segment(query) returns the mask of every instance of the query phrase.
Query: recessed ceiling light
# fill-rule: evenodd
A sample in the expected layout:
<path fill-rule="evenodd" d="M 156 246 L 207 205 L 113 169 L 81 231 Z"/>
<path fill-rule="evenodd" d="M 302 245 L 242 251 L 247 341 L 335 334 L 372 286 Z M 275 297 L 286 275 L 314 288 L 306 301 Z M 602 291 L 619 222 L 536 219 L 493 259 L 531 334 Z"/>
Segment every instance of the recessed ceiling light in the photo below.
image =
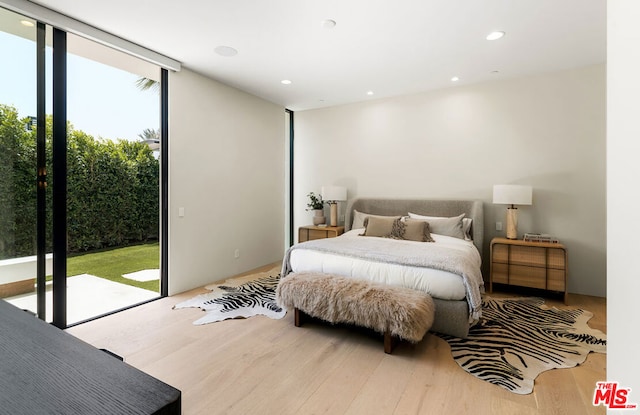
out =
<path fill-rule="evenodd" d="M 455 76 L 450 79 L 452 80 L 450 81 L 455 82 L 459 81 L 459 77 Z"/>
<path fill-rule="evenodd" d="M 21 20 L 20 23 L 25 26 L 28 27 L 34 27 L 34 23 L 28 20 Z"/>
<path fill-rule="evenodd" d="M 236 56 L 238 52 L 235 48 L 228 46 L 220 45 L 222 46 L 217 46 L 214 50 L 218 55 L 226 57 L 231 57 Z"/>
<path fill-rule="evenodd" d="M 374 92 L 370 90 L 370 91 L 367 92 L 367 95 L 371 96 L 372 94 L 373 96 Z"/>
<path fill-rule="evenodd" d="M 285 79 L 280 81 L 282 82 L 281 83 L 285 85 L 289 85 L 293 82 L 291 80 Z"/>
<path fill-rule="evenodd" d="M 487 41 L 488 40 L 496 40 L 502 38 L 505 34 L 505 32 L 501 31 L 495 31 L 486 36 Z"/>
<path fill-rule="evenodd" d="M 336 22 L 336 21 L 331 19 L 327 19 L 322 21 L 321 26 L 326 29 L 331 29 L 335 27 L 337 23 Z"/>

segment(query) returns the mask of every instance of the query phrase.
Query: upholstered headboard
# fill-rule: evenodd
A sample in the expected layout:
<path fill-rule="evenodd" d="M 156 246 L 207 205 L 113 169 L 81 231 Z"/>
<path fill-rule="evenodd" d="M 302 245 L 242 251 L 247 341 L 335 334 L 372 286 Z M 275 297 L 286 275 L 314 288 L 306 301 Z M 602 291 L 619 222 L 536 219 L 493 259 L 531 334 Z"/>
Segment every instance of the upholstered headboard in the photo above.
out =
<path fill-rule="evenodd" d="M 483 205 L 482 201 L 474 200 L 452 200 L 408 199 L 386 199 L 360 198 L 350 200 L 347 206 L 345 218 L 345 229 L 350 231 L 353 218 L 353 211 L 356 210 L 360 212 L 378 215 L 393 216 L 393 215 L 406 216 L 410 212 L 421 215 L 432 216 L 452 217 L 465 213 L 465 217 L 472 219 L 471 233 L 474 244 L 482 257 L 483 251 Z"/>

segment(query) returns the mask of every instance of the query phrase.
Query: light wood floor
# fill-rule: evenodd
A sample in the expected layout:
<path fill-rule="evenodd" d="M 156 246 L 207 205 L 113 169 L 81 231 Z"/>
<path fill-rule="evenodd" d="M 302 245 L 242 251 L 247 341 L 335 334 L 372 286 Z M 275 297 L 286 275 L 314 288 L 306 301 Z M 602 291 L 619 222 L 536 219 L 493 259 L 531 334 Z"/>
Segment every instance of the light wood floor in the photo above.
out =
<path fill-rule="evenodd" d="M 198 309 L 172 310 L 172 306 L 207 290 L 198 289 L 153 302 L 69 329 L 70 333 L 98 347 L 108 349 L 124 357 L 126 362 L 182 390 L 183 414 L 510 414 L 604 414 L 604 408 L 591 406 L 595 383 L 605 379 L 606 355 L 591 353 L 583 364 L 575 368 L 544 372 L 536 380 L 533 394 L 517 395 L 477 379 L 463 371 L 452 359 L 448 344 L 430 333 L 417 345 L 400 343 L 390 356 L 383 352 L 382 338 L 368 332 L 310 322 L 299 329 L 294 326 L 292 312 L 280 321 L 260 316 L 244 320 L 233 320 L 199 326 L 191 325 L 203 313 Z M 589 325 L 606 332 L 606 299 L 570 294 L 569 306 L 587 309 L 595 313 Z M 548 300 L 547 304 L 563 307 L 560 302 Z"/>

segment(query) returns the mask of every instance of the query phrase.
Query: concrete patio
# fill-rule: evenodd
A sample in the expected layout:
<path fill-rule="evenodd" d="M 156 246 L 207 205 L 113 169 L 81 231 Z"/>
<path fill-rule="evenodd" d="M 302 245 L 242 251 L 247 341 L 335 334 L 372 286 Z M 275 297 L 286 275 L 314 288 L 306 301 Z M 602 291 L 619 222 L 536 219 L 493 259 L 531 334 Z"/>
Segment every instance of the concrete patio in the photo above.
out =
<path fill-rule="evenodd" d="M 124 284 L 118 283 L 102 278 L 87 274 L 67 277 L 67 324 L 71 324 L 135 304 L 159 297 L 159 293 Z M 20 308 L 35 311 L 37 307 L 36 292 L 5 298 L 5 300 Z M 48 281 L 46 289 L 46 321 L 52 321 L 52 283 Z"/>

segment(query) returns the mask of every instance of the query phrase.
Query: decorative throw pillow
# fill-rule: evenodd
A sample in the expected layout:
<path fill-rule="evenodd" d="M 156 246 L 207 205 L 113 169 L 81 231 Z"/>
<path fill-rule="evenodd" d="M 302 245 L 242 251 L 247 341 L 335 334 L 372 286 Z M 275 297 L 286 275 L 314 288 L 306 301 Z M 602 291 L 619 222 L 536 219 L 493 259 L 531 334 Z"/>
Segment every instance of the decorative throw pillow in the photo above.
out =
<path fill-rule="evenodd" d="M 401 218 L 399 217 L 387 217 L 369 216 L 364 219 L 365 232 L 361 235 L 364 236 L 385 237 L 390 238 L 397 232 L 397 230 L 394 232 L 394 228 L 397 228 Z"/>
<path fill-rule="evenodd" d="M 430 234 L 430 230 L 429 223 L 425 221 L 407 218 L 402 221 L 402 235 L 399 235 L 402 239 L 414 241 L 425 242 L 434 242 L 434 241 Z"/>
<path fill-rule="evenodd" d="M 409 212 L 409 217 L 413 219 L 418 219 L 428 221 L 431 233 L 454 237 L 462 239 L 465 239 L 463 228 L 463 221 L 464 213 L 455 217 L 437 217 L 420 215 Z"/>
<path fill-rule="evenodd" d="M 385 218 L 397 218 L 397 216 L 390 216 L 374 215 L 366 213 L 360 212 L 354 209 L 353 214 L 353 219 L 351 229 L 358 229 L 365 228 L 364 220 L 368 217 Z"/>

